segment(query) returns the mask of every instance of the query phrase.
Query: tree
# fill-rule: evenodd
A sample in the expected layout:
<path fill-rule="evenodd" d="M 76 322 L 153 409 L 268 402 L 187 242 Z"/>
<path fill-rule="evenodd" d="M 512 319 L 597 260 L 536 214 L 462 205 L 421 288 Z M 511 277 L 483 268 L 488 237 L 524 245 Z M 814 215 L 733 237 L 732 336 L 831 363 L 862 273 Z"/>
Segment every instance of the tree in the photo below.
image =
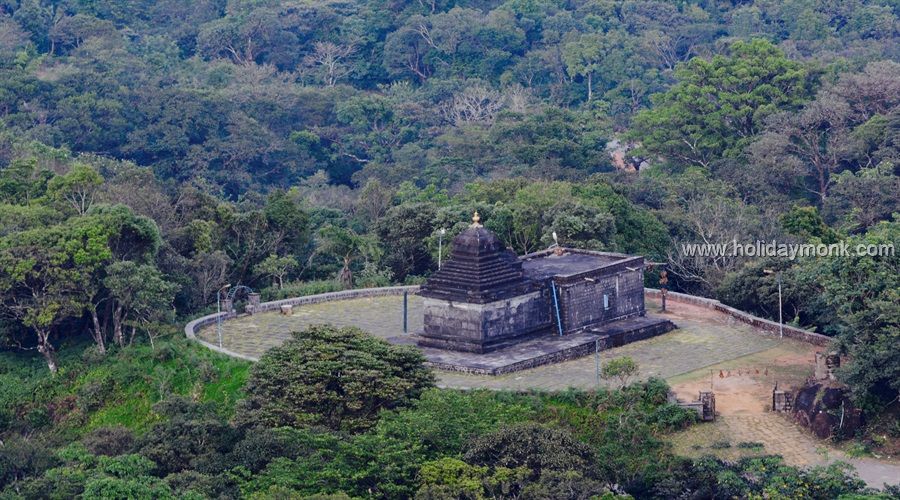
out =
<path fill-rule="evenodd" d="M 567 71 L 572 77 L 581 76 L 586 79 L 587 87 L 587 100 L 591 101 L 593 97 L 593 79 L 605 54 L 603 50 L 603 35 L 598 33 L 587 33 L 579 36 L 577 40 L 567 43 L 563 49 L 563 58 L 565 62 Z"/>
<path fill-rule="evenodd" d="M 382 410 L 408 405 L 434 384 L 434 377 L 417 350 L 404 346 L 395 346 L 355 328 L 337 328 L 330 326 L 315 326 L 293 334 L 292 338 L 279 347 L 268 350 L 253 367 L 244 389 L 249 397 L 240 404 L 237 420 L 244 425 L 285 426 L 323 426 L 336 431 L 359 432 L 372 426 Z"/>
<path fill-rule="evenodd" d="M 32 330 L 36 337 L 36 348 L 43 356 L 51 372 L 55 374 L 58 370 L 54 347 L 50 338 L 53 329 L 64 320 L 78 313 L 83 306 L 77 285 L 83 281 L 73 263 L 73 254 L 68 251 L 78 247 L 66 245 L 66 238 L 58 226 L 15 233 L 0 241 L 0 290 L 3 296 L 0 304 L 4 313 Z M 100 248 L 98 253 L 81 253 L 79 258 L 94 262 L 104 259 L 109 250 L 103 250 L 103 242 L 101 238 L 94 237 L 85 242 L 86 248 Z"/>
<path fill-rule="evenodd" d="M 735 155 L 761 130 L 765 118 L 779 111 L 796 109 L 810 93 L 808 72 L 799 64 L 786 58 L 782 52 L 769 42 L 760 39 L 749 42 L 736 42 L 730 46 L 730 56 L 717 55 L 709 61 L 698 57 L 678 66 L 675 75 L 677 82 L 669 91 L 653 97 L 654 106 L 635 115 L 632 139 L 642 142 L 642 149 L 650 154 L 661 155 L 674 162 L 685 166 L 696 165 L 708 168 L 713 161 L 722 157 Z"/>
<path fill-rule="evenodd" d="M 197 289 L 195 307 L 202 307 L 209 303 L 216 291 L 221 289 L 227 282 L 229 266 L 233 263 L 224 252 L 219 250 L 212 252 L 198 252 L 189 263 L 189 272 Z"/>
<path fill-rule="evenodd" d="M 461 126 L 470 123 L 481 123 L 492 124 L 497 113 L 504 107 L 504 99 L 501 93 L 481 83 L 473 83 L 455 94 L 452 99 L 448 100 L 441 109 L 442 113 L 447 121 L 457 126 Z"/>
<path fill-rule="evenodd" d="M 291 256 L 286 256 L 280 257 L 273 253 L 256 266 L 256 271 L 261 274 L 272 277 L 273 281 L 277 283 L 279 289 L 283 289 L 284 276 L 296 269 L 298 265 L 297 260 Z"/>
<path fill-rule="evenodd" d="M 355 52 L 355 46 L 352 44 L 336 44 L 338 43 L 317 41 L 313 46 L 313 53 L 306 57 L 306 63 L 310 66 L 320 66 L 324 73 L 323 81 L 327 87 L 333 87 L 339 79 L 345 76 L 348 72 L 345 60 Z"/>
<path fill-rule="evenodd" d="M 91 206 L 98 191 L 103 182 L 102 178 L 91 166 L 81 163 L 75 163 L 66 174 L 52 178 L 48 185 L 48 191 L 52 197 L 65 203 L 69 206 L 79 215 L 84 215 Z"/>
<path fill-rule="evenodd" d="M 76 14 L 76 15 L 62 17 L 56 20 L 48 33 L 51 43 L 50 53 L 52 54 L 56 47 L 78 47 L 86 40 L 92 37 L 108 36 L 116 32 L 114 25 L 110 22 L 83 14 Z"/>
<path fill-rule="evenodd" d="M 591 447 L 579 441 L 563 430 L 547 428 L 533 423 L 508 426 L 489 434 L 474 439 L 469 445 L 464 456 L 465 461 L 471 464 L 514 469 L 522 466 L 530 472 L 531 479 L 536 479 L 549 472 L 574 472 L 589 478 L 596 478 L 596 456 Z"/>
<path fill-rule="evenodd" d="M 637 364 L 632 358 L 626 356 L 612 359 L 603 364 L 600 375 L 605 380 L 617 379 L 621 388 L 627 386 L 629 380 L 639 372 L 639 368 Z"/>
<path fill-rule="evenodd" d="M 869 168 L 863 168 L 858 171 L 845 171 L 834 176 L 834 183 L 831 189 L 831 196 L 826 200 L 825 213 L 833 218 L 849 225 L 851 230 L 862 230 L 867 229 L 881 221 L 890 220 L 893 213 L 900 213 L 900 199 L 896 196 L 900 189 L 900 176 L 893 174 L 890 162 L 883 162 L 877 166 Z"/>
<path fill-rule="evenodd" d="M 76 248 L 84 242 L 97 241 L 93 246 L 84 245 L 72 260 L 81 280 L 79 285 L 85 310 L 90 314 L 92 322 L 91 333 L 101 353 L 105 352 L 105 339 L 110 318 L 114 327 L 113 339 L 119 346 L 123 346 L 121 324 L 117 320 L 116 307 L 103 281 L 113 263 L 132 260 L 140 262 L 150 262 L 156 255 L 162 242 L 159 230 L 150 218 L 135 215 L 129 208 L 122 205 L 111 206 L 98 204 L 94 206 L 83 216 L 70 219 L 65 225 L 71 248 Z M 93 259 L 86 259 L 84 255 L 95 255 Z"/>
<path fill-rule="evenodd" d="M 102 284 L 109 290 L 109 296 L 113 303 L 113 340 L 121 347 L 125 345 L 123 329 L 130 319 L 132 327 L 128 345 L 133 341 L 137 324 L 146 324 L 160 319 L 170 310 L 178 286 L 165 280 L 162 273 L 153 265 L 136 263 L 132 261 L 120 261 L 107 266 L 107 275 Z M 150 335 L 151 346 L 154 336 Z"/>
<path fill-rule="evenodd" d="M 841 166 L 848 139 L 848 122 L 851 110 L 847 103 L 833 94 L 823 93 L 802 108 L 801 112 L 781 113 L 771 116 L 768 120 L 766 131 L 750 149 L 752 160 L 775 169 L 782 165 L 793 167 L 797 172 L 811 180 L 811 187 L 806 188 L 817 197 L 820 206 L 824 204 L 833 181 L 832 176 Z"/>
<path fill-rule="evenodd" d="M 351 267 L 354 261 L 360 258 L 373 256 L 377 254 L 377 247 L 372 238 L 355 233 L 352 229 L 347 229 L 332 225 L 321 228 L 318 235 L 318 245 L 317 252 L 336 256 L 342 261 L 342 267 L 338 276 L 338 280 L 344 288 L 353 288 L 353 275 Z"/>
<path fill-rule="evenodd" d="M 836 345 L 848 357 L 849 363 L 841 367 L 838 377 L 848 384 L 856 397 L 864 400 L 870 397 L 886 402 L 895 399 L 900 392 L 900 358 L 896 354 L 896 346 L 900 344 L 900 258 L 895 247 L 900 239 L 900 219 L 875 224 L 864 234 L 849 239 L 847 243 L 853 253 L 849 256 L 836 256 L 808 261 L 805 266 L 805 280 L 815 284 L 814 298 L 820 301 L 828 310 L 819 312 L 828 322 L 828 331 L 837 335 Z M 875 253 L 881 245 L 881 255 L 857 254 L 856 249 L 859 244 Z"/>
<path fill-rule="evenodd" d="M 434 223 L 436 215 L 435 208 L 431 203 L 406 203 L 389 209 L 384 216 L 375 223 L 374 231 L 384 250 L 382 261 L 382 265 L 391 270 L 395 279 L 403 281 L 408 275 L 420 275 L 430 268 L 432 263 L 431 255 L 426 245 L 426 239 L 434 235 L 435 228 Z"/>

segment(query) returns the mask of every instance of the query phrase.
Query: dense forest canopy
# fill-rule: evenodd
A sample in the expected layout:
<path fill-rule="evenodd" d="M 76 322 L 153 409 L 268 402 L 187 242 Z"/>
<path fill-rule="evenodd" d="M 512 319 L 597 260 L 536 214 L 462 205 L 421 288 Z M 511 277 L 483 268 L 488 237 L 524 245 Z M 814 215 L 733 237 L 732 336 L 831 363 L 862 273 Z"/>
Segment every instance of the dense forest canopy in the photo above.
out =
<path fill-rule="evenodd" d="M 519 255 L 548 247 L 557 235 L 564 246 L 641 254 L 656 265 L 645 284 L 657 287 L 659 269 L 668 269 L 670 289 L 711 297 L 761 316 L 784 321 L 830 335 L 847 361 L 838 374 L 866 412 L 896 412 L 900 382 L 900 258 L 897 253 L 791 259 L 690 255 L 682 243 L 768 242 L 900 246 L 900 3 L 894 0 L 611 1 L 607 0 L 0 0 L 0 497 L 279 498 L 324 494 L 395 498 L 551 497 L 564 489 L 576 497 L 630 493 L 640 497 L 783 495 L 819 499 L 864 492 L 839 466 L 799 471 L 772 457 L 732 463 L 674 458 L 661 436 L 690 424 L 692 417 L 665 401 L 666 383 L 655 379 L 616 391 L 546 395 L 437 391 L 416 353 L 391 347 L 354 330 L 311 329 L 254 367 L 215 356 L 174 337 L 185 319 L 213 310 L 222 287 L 251 287 L 270 299 L 359 287 L 422 283 L 477 208 L 487 226 Z M 306 354 L 335 346 L 362 360 L 383 391 L 348 389 Z M 316 384 L 332 384 L 333 392 L 305 389 Z"/>
<path fill-rule="evenodd" d="M 897 62 L 897 6 L 887 2 L 612 2 L 608 1 L 404 2 L 361 1 L 133 2 L 23 0 L 0 3 L 0 209 L 7 336 L 15 344 L 30 336 L 52 365 L 52 337 L 86 326 L 103 350 L 108 332 L 114 344 L 125 345 L 125 332 L 164 320 L 170 303 L 180 315 L 205 308 L 224 283 L 242 283 L 283 295 L 335 286 L 300 282 L 340 276 L 340 287 L 416 280 L 433 270 L 437 229 L 459 232 L 473 207 L 481 210 L 489 226 L 520 254 L 545 247 L 555 231 L 566 245 L 639 253 L 668 262 L 677 289 L 725 298 L 756 312 L 773 315 L 771 293 L 743 288 L 758 269 L 737 256 L 701 260 L 681 253 L 680 242 L 771 239 L 829 242 L 875 230 L 894 243 L 896 233 L 900 66 Z M 843 305 L 826 284 L 835 264 L 818 262 L 784 263 L 794 273 L 788 303 L 793 322 L 832 333 L 856 331 Z M 889 276 L 897 260 L 886 261 Z"/>
<path fill-rule="evenodd" d="M 849 237 L 897 242 L 900 75 L 897 6 L 883 1 L 817 2 L 507 1 L 503 2 L 377 1 L 127 2 L 22 0 L 0 3 L 0 246 L 7 344 L 39 347 L 52 366 L 53 338 L 89 330 L 102 350 L 109 341 L 121 346 L 155 323 L 207 308 L 225 283 L 246 284 L 272 296 L 420 280 L 434 269 L 439 228 L 456 235 L 475 208 L 510 247 L 521 254 L 546 247 L 554 231 L 566 245 L 638 253 L 668 264 L 675 289 L 714 296 L 763 315 L 774 316 L 771 277 L 758 275 L 762 267 L 778 267 L 792 276 L 785 301 L 790 322 L 841 335 L 849 352 L 859 347 L 870 308 L 896 298 L 896 287 L 882 286 L 874 301 L 845 312 L 847 290 L 829 286 L 849 263 L 819 260 L 759 263 L 732 256 L 699 259 L 682 253 L 680 243 L 769 240 L 828 243 Z M 897 316 L 890 314 L 871 335 L 895 343 Z M 896 281 L 897 258 L 878 259 L 887 281 Z M 863 392 L 897 383 L 886 377 L 861 383 Z M 874 279 L 875 267 L 864 266 L 849 287 Z M 882 357 L 878 369 L 889 374 L 898 367 Z"/>

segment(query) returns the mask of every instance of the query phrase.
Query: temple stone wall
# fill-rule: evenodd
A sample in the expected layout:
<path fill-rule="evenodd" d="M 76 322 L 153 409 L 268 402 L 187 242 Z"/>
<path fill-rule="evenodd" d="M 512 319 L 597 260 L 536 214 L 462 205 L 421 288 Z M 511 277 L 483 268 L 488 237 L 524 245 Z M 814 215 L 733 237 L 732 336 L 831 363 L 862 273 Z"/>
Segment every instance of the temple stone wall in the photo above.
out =
<path fill-rule="evenodd" d="M 424 317 L 424 340 L 419 342 L 422 345 L 475 352 L 486 352 L 504 345 L 505 341 L 533 333 L 546 331 L 552 326 L 547 295 L 539 290 L 524 295 L 482 304 L 459 302 L 427 297 L 423 297 Z"/>
<path fill-rule="evenodd" d="M 608 271 L 595 273 L 575 279 L 569 279 L 558 283 L 560 294 L 560 306 L 564 329 L 566 333 L 580 330 L 590 326 L 637 315 L 644 314 L 644 302 L 642 269 L 630 270 L 624 269 L 609 275 Z M 608 307 L 604 307 L 604 295 L 606 295 Z"/>

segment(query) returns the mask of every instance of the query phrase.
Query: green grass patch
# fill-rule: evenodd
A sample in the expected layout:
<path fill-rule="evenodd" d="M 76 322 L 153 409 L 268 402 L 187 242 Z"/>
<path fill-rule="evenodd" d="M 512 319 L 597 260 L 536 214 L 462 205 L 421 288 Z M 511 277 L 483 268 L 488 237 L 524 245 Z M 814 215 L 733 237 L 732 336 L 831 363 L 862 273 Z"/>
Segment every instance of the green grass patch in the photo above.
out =
<path fill-rule="evenodd" d="M 98 356 L 90 343 L 81 342 L 60 346 L 60 373 L 55 377 L 50 374 L 40 357 L 28 352 L 0 352 L 0 418 L 0 432 L 10 430 L 47 432 L 64 439 L 72 439 L 98 427 L 121 425 L 140 433 L 149 429 L 159 418 L 152 409 L 155 403 L 171 395 L 184 395 L 198 401 L 213 402 L 224 417 L 230 417 L 234 411 L 235 403 L 243 397 L 242 389 L 251 363 L 214 353 L 179 336 L 174 335 L 157 341 L 155 347 L 143 342 Z"/>

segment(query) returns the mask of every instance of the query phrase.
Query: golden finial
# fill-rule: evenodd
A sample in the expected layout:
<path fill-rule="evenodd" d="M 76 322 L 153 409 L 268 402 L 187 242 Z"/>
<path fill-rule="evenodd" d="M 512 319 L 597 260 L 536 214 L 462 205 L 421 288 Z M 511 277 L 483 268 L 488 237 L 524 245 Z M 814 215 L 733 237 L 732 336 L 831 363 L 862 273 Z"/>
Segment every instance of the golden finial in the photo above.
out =
<path fill-rule="evenodd" d="M 472 219 L 473 222 L 472 227 L 479 227 L 483 226 L 480 223 L 481 218 L 477 210 L 475 210 Z"/>

